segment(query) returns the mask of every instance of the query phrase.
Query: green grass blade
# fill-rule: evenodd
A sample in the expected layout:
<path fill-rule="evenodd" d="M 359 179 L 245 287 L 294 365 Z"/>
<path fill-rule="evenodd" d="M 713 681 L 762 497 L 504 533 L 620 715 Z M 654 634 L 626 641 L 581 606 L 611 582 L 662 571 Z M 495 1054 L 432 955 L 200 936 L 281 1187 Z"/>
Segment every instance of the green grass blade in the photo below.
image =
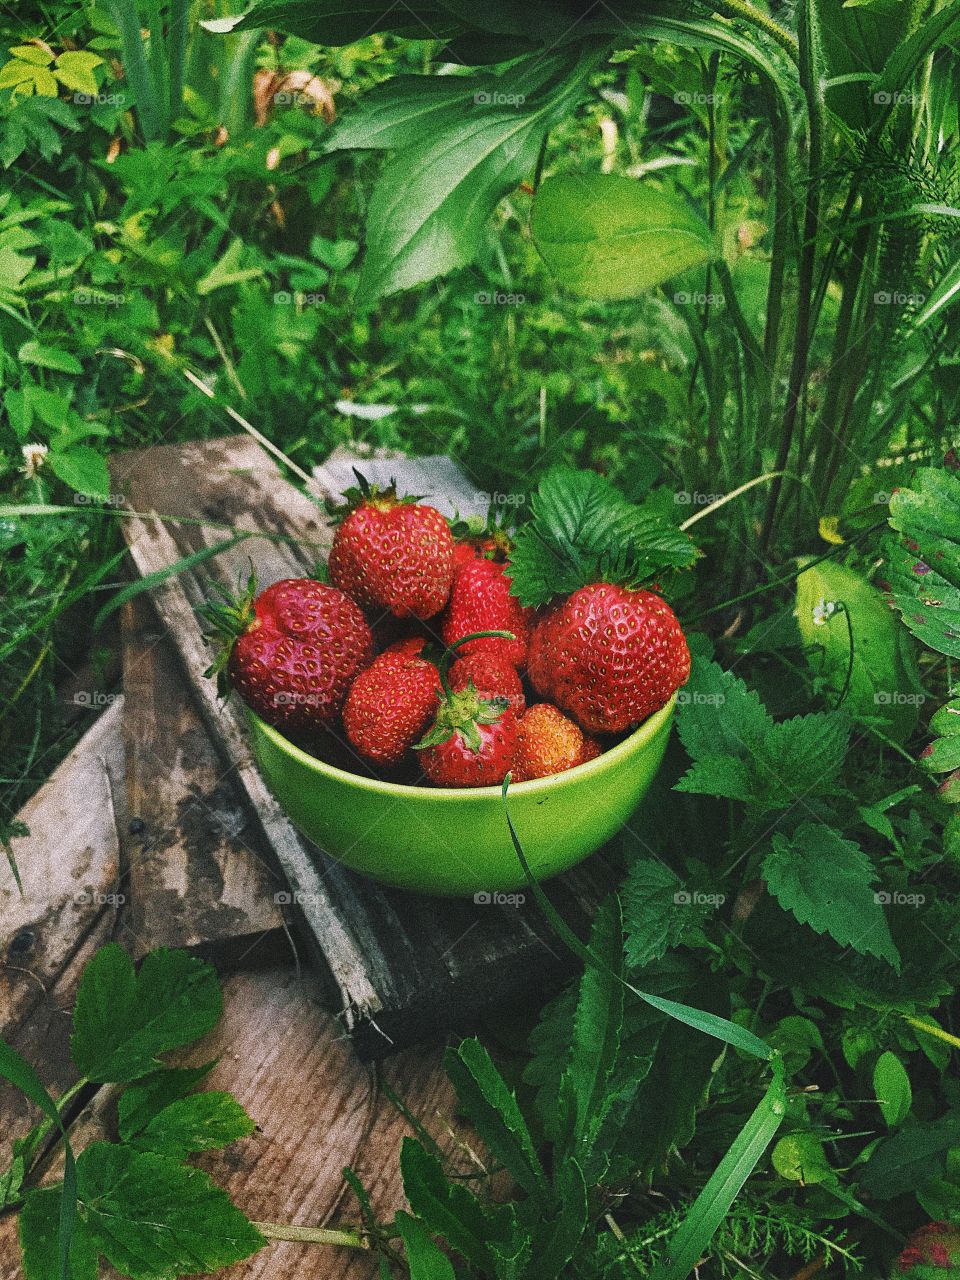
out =
<path fill-rule="evenodd" d="M 786 1103 L 785 1073 L 782 1061 L 777 1057 L 773 1062 L 774 1075 L 766 1093 L 694 1202 L 669 1246 L 669 1257 L 652 1273 L 651 1280 L 685 1280 L 689 1276 L 782 1122 Z"/>
<path fill-rule="evenodd" d="M 124 67 L 135 96 L 137 113 L 144 137 L 149 142 L 163 137 L 162 114 L 159 109 L 157 88 L 147 57 L 141 32 L 138 10 L 134 0 L 108 0 L 109 12 L 120 34 Z"/>
<path fill-rule="evenodd" d="M 239 544 L 252 535 L 248 533 L 242 533 L 183 557 L 172 564 L 147 575 L 119 590 L 96 614 L 93 624 L 93 633 L 99 631 L 107 619 L 127 602 L 163 583 L 172 577 L 203 562 L 208 559 Z"/>

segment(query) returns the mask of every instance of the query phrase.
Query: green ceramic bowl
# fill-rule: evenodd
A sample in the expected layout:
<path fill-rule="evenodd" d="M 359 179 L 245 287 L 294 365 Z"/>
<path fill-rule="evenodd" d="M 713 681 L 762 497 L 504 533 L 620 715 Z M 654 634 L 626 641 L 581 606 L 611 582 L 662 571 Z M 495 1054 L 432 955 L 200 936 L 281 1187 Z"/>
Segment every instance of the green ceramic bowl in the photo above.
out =
<path fill-rule="evenodd" d="M 448 789 L 397 784 L 360 776 L 332 766 L 306 753 L 250 712 L 254 752 L 268 785 L 297 828 L 333 857 L 355 871 L 392 886 L 434 895 L 455 896 L 508 893 L 526 882 L 509 834 L 499 787 Z M 645 794 L 663 759 L 673 714 L 675 698 L 628 737 L 592 761 L 561 774 L 513 785 L 509 791 L 510 811 L 528 862 L 538 880 L 563 872 L 596 851 L 625 824 Z"/>

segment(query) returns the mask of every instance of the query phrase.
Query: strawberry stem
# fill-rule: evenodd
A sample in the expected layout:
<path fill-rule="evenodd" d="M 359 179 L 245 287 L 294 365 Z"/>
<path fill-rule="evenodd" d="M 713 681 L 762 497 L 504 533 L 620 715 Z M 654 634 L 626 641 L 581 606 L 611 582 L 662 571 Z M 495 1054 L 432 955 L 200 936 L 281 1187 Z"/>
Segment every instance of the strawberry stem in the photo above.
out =
<path fill-rule="evenodd" d="M 462 646 L 474 640 L 484 638 L 502 638 L 512 641 L 516 639 L 515 633 L 506 630 L 485 630 L 471 633 L 454 642 L 445 649 L 440 661 L 438 670 L 441 683 L 445 693 L 449 697 L 453 695 L 453 691 L 448 681 L 447 674 L 451 661 L 456 651 Z"/>

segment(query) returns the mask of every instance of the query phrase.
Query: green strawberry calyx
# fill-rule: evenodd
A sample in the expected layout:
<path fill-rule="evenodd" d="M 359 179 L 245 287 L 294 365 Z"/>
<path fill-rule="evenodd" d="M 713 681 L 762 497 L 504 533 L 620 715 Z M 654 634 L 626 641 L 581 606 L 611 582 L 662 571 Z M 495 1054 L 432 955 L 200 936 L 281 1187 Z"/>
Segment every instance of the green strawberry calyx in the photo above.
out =
<path fill-rule="evenodd" d="M 380 486 L 370 481 L 354 466 L 352 469 L 358 483 L 343 491 L 341 495 L 343 501 L 328 500 L 326 506 L 332 525 L 339 524 L 351 513 L 363 504 L 384 512 L 400 505 L 414 505 L 422 501 L 425 495 L 398 495 L 396 480 L 392 478 L 387 486 Z"/>
<path fill-rule="evenodd" d="M 221 696 L 227 696 L 229 689 L 227 667 L 237 640 L 257 623 L 254 603 L 258 593 L 258 582 L 252 566 L 245 586 L 236 597 L 219 588 L 216 597 L 197 607 L 196 613 L 206 625 L 203 635 L 204 640 L 215 649 L 213 661 L 203 674 L 208 678 L 216 677 Z"/>
<path fill-rule="evenodd" d="M 418 751 L 443 744 L 457 733 L 468 748 L 478 755 L 482 748 L 482 739 L 479 730 L 479 725 L 492 724 L 499 720 L 510 704 L 506 697 L 481 697 L 471 679 L 462 691 L 454 691 L 449 683 L 448 674 L 449 665 L 458 649 L 472 640 L 483 638 L 516 639 L 514 633 L 504 630 L 488 630 L 469 634 L 447 647 L 439 663 L 438 670 L 443 691 L 434 723 L 414 749 Z"/>

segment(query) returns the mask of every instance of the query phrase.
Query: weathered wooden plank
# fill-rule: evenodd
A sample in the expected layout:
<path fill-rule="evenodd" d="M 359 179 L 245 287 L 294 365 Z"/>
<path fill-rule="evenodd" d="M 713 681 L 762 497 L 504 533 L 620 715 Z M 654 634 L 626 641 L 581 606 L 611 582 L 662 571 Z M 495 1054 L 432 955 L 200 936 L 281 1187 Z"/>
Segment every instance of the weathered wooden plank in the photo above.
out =
<path fill-rule="evenodd" d="M 229 528 L 258 534 L 153 589 L 154 604 L 175 645 L 207 728 L 225 756 L 236 761 L 235 776 L 264 835 L 297 894 L 335 1003 L 361 1055 L 380 1056 L 467 1020 L 512 990 L 519 997 L 557 979 L 569 966 L 531 902 L 519 908 L 446 902 L 438 912 L 436 900 L 382 888 L 347 871 L 297 834 L 268 791 L 250 754 L 242 710 L 235 702 L 220 703 L 212 683 L 201 678 L 209 659 L 194 612 L 215 583 L 233 587 L 253 563 L 261 584 L 310 571 L 329 546 L 330 531 L 319 505 L 283 480 L 273 461 L 245 436 L 182 446 L 164 446 L 114 460 L 114 479 L 133 510 L 171 518 L 143 518 L 124 521 L 135 565 L 143 575 L 164 569 L 182 557 L 222 541 Z M 486 505 L 470 483 L 460 479 L 457 490 L 446 459 L 435 473 L 423 461 L 407 470 L 403 459 L 358 464 L 371 474 L 394 473 L 402 487 L 420 493 L 442 488 L 448 503 L 464 512 Z M 584 929 L 597 899 L 593 886 L 603 866 L 595 861 L 590 868 L 569 873 L 552 888 L 574 928 Z M 350 456 L 340 452 L 319 488 L 328 495 L 348 485 Z"/>
<path fill-rule="evenodd" d="M 254 1221 L 319 1227 L 358 1223 L 360 1214 L 341 1172 L 348 1163 L 364 1181 L 379 1219 L 388 1221 L 404 1201 L 399 1172 L 399 1147 L 412 1128 L 381 1087 L 381 1079 L 433 1135 L 454 1169 L 466 1169 L 469 1163 L 459 1144 L 477 1141 L 456 1118 L 453 1090 L 441 1067 L 441 1050 L 408 1050 L 378 1069 L 360 1062 L 335 1019 L 319 1007 L 320 992 L 313 977 L 299 978 L 285 968 L 230 975 L 223 984 L 225 1015 L 211 1035 L 169 1061 L 193 1066 L 219 1058 L 203 1087 L 232 1091 L 258 1123 L 253 1136 L 221 1152 L 210 1152 L 197 1160 Z M 277 1241 L 230 1271 L 235 1280 L 301 1280 L 374 1280 L 377 1268 L 367 1252 Z M 73 1125 L 72 1136 L 77 1149 L 112 1136 L 116 1091 L 105 1087 Z M 0 1221 L 0 1280 L 19 1280 L 20 1270 L 10 1224 Z M 43 1169 L 44 1182 L 60 1177 L 59 1157 Z"/>
<path fill-rule="evenodd" d="M 286 884 L 233 782 L 234 765 L 218 754 L 197 712 L 176 653 L 158 623 L 152 606 L 142 597 L 126 605 L 123 618 L 125 707 L 123 719 L 128 804 L 131 820 L 124 842 L 129 901 L 119 937 L 137 957 L 162 945 L 192 949 L 221 964 L 260 964 L 278 960 L 280 945 L 289 952 L 281 910 L 273 898 Z"/>
<path fill-rule="evenodd" d="M 124 703 L 120 697 L 99 718 L 19 815 L 31 832 L 13 843 L 25 890 L 21 897 L 3 859 L 0 873 L 0 1034 L 38 1064 L 46 1083 L 59 1092 L 75 1079 L 68 1055 L 69 1008 L 82 963 L 110 934 L 124 895 L 118 829 L 125 821 L 121 724 Z M 27 1127 L 22 1097 L 12 1090 L 0 1089 L 0 1133 L 6 1136 Z"/>

